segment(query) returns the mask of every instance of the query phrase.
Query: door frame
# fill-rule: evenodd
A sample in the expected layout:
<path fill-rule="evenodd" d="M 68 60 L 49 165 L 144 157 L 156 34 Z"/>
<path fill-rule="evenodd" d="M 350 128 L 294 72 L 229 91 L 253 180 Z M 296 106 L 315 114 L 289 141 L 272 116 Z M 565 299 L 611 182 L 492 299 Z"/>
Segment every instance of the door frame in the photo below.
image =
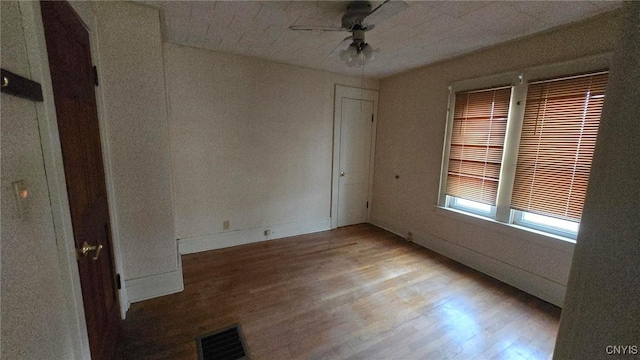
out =
<path fill-rule="evenodd" d="M 91 359 L 76 253 L 61 147 L 57 123 L 56 111 L 40 6 L 38 0 L 28 2 L 19 2 L 29 61 L 29 66 L 33 80 L 41 83 L 44 101 L 36 103 L 36 112 L 38 121 L 47 182 L 54 224 L 61 283 L 65 296 L 66 308 L 65 316 L 69 329 L 71 346 L 73 350 L 74 359 Z M 112 168 L 109 155 L 108 132 L 104 114 L 103 95 L 100 87 L 96 87 L 95 92 L 102 147 L 103 162 L 112 233 L 112 242 L 116 272 L 125 278 L 122 260 L 114 193 Z M 100 71 L 99 48 L 94 27 L 86 25 L 96 23 L 92 3 L 85 3 L 90 7 L 79 11 L 78 6 L 70 2 L 84 24 L 89 34 L 93 63 Z M 124 281 L 118 291 L 121 309 L 121 317 L 123 320 L 129 303 Z"/>
<path fill-rule="evenodd" d="M 374 119 L 371 134 L 371 146 L 370 150 L 367 198 L 369 204 L 366 221 L 369 222 L 372 205 L 373 181 L 374 167 L 375 147 L 376 131 L 378 115 L 378 90 L 372 90 L 346 86 L 335 84 L 334 109 L 333 158 L 331 198 L 331 210 L 330 214 L 331 220 L 331 228 L 334 229 L 338 227 L 338 208 L 340 163 L 342 112 L 342 98 L 348 98 L 358 100 L 367 100 L 373 102 L 373 109 Z"/>

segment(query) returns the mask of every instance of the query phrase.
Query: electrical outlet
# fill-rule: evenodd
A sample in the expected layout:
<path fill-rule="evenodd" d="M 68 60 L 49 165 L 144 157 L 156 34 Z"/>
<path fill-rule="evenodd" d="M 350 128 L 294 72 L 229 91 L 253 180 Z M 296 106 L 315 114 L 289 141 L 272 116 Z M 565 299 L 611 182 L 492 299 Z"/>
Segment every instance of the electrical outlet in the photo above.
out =
<path fill-rule="evenodd" d="M 264 230 L 264 236 L 266 237 L 270 236 L 271 232 L 268 228 L 267 230 Z"/>
<path fill-rule="evenodd" d="M 413 241 L 413 235 L 411 231 L 410 230 L 407 234 L 407 236 L 406 240 L 409 241 Z"/>
<path fill-rule="evenodd" d="M 230 228 L 230 222 L 229 220 L 225 220 L 224 222 L 223 220 L 223 230 L 229 230 Z"/>

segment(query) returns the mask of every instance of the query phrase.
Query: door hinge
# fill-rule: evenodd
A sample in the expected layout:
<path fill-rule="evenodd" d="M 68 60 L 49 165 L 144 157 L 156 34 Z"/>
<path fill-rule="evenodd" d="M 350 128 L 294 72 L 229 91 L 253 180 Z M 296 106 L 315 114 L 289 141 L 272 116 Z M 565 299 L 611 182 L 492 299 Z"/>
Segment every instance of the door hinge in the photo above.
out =
<path fill-rule="evenodd" d="M 93 73 L 94 85 L 97 86 L 99 86 L 98 74 L 97 67 L 95 66 L 92 67 Z"/>
<path fill-rule="evenodd" d="M 374 122 L 374 114 L 372 114 L 371 119 L 372 122 Z"/>
<path fill-rule="evenodd" d="M 369 203 L 367 200 L 366 204 L 366 208 L 369 208 Z"/>
<path fill-rule="evenodd" d="M 120 290 L 121 288 L 121 278 L 120 274 L 117 274 L 116 283 L 117 281 L 117 289 Z"/>

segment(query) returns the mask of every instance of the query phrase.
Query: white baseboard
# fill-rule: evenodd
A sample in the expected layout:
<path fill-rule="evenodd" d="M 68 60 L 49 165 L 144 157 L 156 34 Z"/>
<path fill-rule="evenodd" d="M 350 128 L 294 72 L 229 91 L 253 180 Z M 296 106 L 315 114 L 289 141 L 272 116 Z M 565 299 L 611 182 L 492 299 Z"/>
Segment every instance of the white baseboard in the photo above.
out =
<path fill-rule="evenodd" d="M 184 287 L 181 258 L 178 254 L 178 269 L 175 271 L 139 278 L 128 280 L 125 281 L 129 302 L 133 303 L 183 291 Z"/>
<path fill-rule="evenodd" d="M 331 218 L 307 221 L 285 224 L 281 224 L 256 228 L 223 232 L 202 236 L 189 238 L 179 239 L 178 244 L 179 253 L 183 255 L 241 245 L 263 241 L 293 236 L 329 230 L 331 229 Z M 265 230 L 270 230 L 270 236 L 264 236 Z"/>
<path fill-rule="evenodd" d="M 125 282 L 124 286 L 121 286 L 121 289 L 118 290 L 119 294 L 120 305 L 121 311 L 121 319 L 124 320 L 126 319 L 126 314 L 129 309 L 131 304 L 127 290 L 126 281 Z"/>
<path fill-rule="evenodd" d="M 413 242 L 472 268 L 535 296 L 562 308 L 566 291 L 566 286 L 499 260 L 416 229 L 385 220 L 372 218 L 370 223 L 405 238 L 410 230 L 413 234 Z"/>

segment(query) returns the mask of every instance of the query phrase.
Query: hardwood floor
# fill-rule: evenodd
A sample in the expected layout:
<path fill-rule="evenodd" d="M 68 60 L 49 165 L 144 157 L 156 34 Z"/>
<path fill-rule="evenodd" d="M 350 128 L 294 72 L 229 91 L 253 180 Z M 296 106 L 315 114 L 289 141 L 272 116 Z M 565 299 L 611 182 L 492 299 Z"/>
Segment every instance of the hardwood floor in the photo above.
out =
<path fill-rule="evenodd" d="M 120 357 L 126 359 L 197 359 L 195 338 L 239 322 L 251 359 L 545 359 L 551 358 L 559 321 L 560 309 L 523 292 L 371 225 L 357 225 L 336 230 L 183 256 L 185 290 L 180 293 L 133 304 L 123 324 L 123 336 L 119 349 Z"/>

